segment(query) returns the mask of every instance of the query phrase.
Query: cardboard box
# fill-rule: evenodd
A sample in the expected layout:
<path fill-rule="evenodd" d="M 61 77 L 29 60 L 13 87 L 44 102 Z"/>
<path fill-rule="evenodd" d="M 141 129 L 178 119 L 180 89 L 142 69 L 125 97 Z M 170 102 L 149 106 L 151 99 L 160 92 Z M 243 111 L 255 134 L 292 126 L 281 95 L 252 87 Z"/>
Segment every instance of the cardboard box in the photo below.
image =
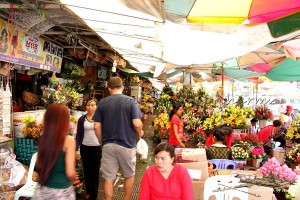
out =
<path fill-rule="evenodd" d="M 204 182 L 206 181 L 192 181 L 193 188 L 194 200 L 203 200 L 204 188 Z"/>
<path fill-rule="evenodd" d="M 198 162 L 182 163 L 177 163 L 183 166 L 187 169 L 190 170 L 188 169 L 194 170 L 193 173 L 200 173 L 196 176 L 200 177 L 200 179 L 196 181 L 204 181 L 209 177 L 208 170 L 208 162 L 206 161 L 202 162 Z M 191 178 L 193 178 L 192 175 Z"/>
<path fill-rule="evenodd" d="M 204 148 L 176 148 L 175 151 L 175 159 L 177 163 L 181 163 L 196 162 L 200 162 L 207 161 L 206 152 Z"/>

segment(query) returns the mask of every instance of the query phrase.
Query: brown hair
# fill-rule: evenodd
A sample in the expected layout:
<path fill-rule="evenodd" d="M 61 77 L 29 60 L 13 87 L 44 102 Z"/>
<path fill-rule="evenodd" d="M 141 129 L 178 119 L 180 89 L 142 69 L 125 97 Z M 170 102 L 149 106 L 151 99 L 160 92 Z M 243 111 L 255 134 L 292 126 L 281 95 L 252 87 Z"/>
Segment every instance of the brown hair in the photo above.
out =
<path fill-rule="evenodd" d="M 225 142 L 230 135 L 232 134 L 233 130 L 231 127 L 225 124 L 226 125 L 222 125 L 215 128 L 213 132 L 213 135 L 216 139 L 216 141 L 220 141 Z"/>
<path fill-rule="evenodd" d="M 44 120 L 44 124 L 43 133 L 38 142 L 38 154 L 37 165 L 40 182 L 41 185 L 43 186 L 47 180 L 62 150 L 69 126 L 69 116 L 70 118 L 69 110 L 67 106 L 63 104 L 52 104 L 48 106 L 48 107 L 45 113 Z"/>
<path fill-rule="evenodd" d="M 159 152 L 164 151 L 168 152 L 171 158 L 174 158 L 175 156 L 175 148 L 170 144 L 165 142 L 161 142 L 163 143 L 158 144 L 154 151 L 154 155 L 156 156 Z M 175 158 L 173 163 L 174 165 L 175 163 Z"/>
<path fill-rule="evenodd" d="M 97 106 L 98 104 L 98 100 L 95 98 L 90 98 L 86 100 L 85 105 L 86 107 L 88 103 L 93 101 L 93 103 L 94 101 Z"/>

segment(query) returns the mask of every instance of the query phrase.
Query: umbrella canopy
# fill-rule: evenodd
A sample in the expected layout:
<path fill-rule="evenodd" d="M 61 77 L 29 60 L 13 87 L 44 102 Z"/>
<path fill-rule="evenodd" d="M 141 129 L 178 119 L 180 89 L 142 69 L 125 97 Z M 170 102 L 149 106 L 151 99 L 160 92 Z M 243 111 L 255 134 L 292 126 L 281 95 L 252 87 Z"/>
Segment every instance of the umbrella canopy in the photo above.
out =
<path fill-rule="evenodd" d="M 265 55 L 254 53 L 257 60 L 253 61 L 252 56 L 239 58 L 244 55 L 254 51 L 270 43 L 286 41 L 299 35 L 300 30 L 293 28 L 281 33 L 276 32 L 276 38 L 272 35 L 270 30 L 276 30 L 279 24 L 271 24 L 270 20 L 277 21 L 280 16 L 297 18 L 296 10 L 300 11 L 300 0 L 226 0 L 189 0 L 185 1 L 175 0 L 164 0 L 164 6 L 161 0 L 110 0 L 109 3 L 99 0 L 79 0 L 75 1 L 67 0 L 60 0 L 65 6 L 78 16 L 113 48 L 127 60 L 128 64 L 144 72 L 150 68 L 156 78 L 163 67 L 169 63 L 178 65 L 186 68 L 223 61 L 233 58 L 237 58 L 239 69 L 248 67 L 254 64 L 266 64 L 274 67 L 273 61 L 280 64 L 281 58 L 272 53 L 276 58 L 265 59 Z M 197 22 L 202 17 L 206 18 L 202 24 L 192 23 L 186 23 L 186 19 Z M 292 24 L 299 26 L 295 19 Z M 250 27 L 244 23 L 251 23 Z M 201 12 L 196 10 L 200 8 Z"/>

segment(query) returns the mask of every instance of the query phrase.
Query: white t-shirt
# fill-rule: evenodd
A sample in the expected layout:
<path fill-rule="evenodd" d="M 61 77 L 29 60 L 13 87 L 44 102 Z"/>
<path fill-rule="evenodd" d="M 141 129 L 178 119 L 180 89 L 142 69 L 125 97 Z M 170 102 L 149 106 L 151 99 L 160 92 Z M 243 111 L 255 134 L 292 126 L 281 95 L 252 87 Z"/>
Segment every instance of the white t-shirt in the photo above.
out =
<path fill-rule="evenodd" d="M 84 136 L 82 144 L 88 146 L 100 146 L 100 144 L 97 137 L 96 136 L 94 129 L 94 122 L 92 121 L 88 121 L 85 117 L 84 126 Z"/>

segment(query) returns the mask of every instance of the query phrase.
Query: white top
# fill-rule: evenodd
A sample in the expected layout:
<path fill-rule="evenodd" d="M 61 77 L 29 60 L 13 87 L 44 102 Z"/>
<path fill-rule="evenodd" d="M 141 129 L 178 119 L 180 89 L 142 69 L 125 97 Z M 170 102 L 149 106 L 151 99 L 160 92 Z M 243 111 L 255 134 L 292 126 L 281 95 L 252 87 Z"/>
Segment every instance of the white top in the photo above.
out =
<path fill-rule="evenodd" d="M 84 126 L 84 136 L 82 144 L 88 146 L 100 146 L 100 144 L 97 137 L 96 136 L 94 129 L 94 122 L 92 121 L 88 121 L 85 117 Z"/>

